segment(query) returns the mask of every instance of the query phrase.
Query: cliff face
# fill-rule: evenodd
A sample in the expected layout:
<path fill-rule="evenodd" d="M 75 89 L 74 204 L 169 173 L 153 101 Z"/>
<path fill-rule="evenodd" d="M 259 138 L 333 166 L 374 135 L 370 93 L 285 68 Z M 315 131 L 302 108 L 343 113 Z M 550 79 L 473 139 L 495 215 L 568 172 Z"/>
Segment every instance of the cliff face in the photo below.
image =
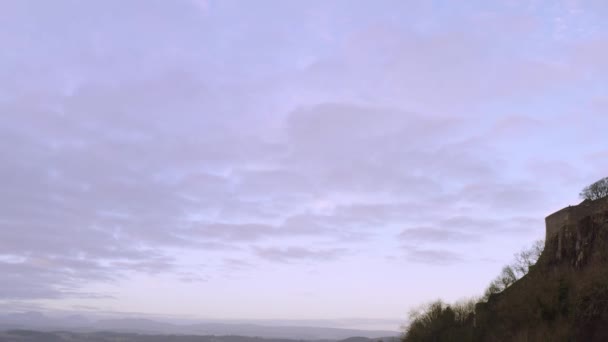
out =
<path fill-rule="evenodd" d="M 491 297 L 487 303 L 478 304 L 476 311 L 475 332 L 477 341 L 590 341 L 608 341 L 608 197 L 594 201 L 585 201 L 577 206 L 565 208 L 546 218 L 547 233 L 544 251 L 537 263 L 526 276 L 501 293 Z"/>

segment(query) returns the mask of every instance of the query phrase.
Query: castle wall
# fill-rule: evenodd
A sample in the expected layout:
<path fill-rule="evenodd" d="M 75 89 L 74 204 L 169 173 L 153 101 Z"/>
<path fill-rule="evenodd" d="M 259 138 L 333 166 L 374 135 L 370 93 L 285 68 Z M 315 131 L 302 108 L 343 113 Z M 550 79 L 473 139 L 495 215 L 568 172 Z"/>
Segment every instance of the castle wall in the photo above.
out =
<path fill-rule="evenodd" d="M 546 227 L 546 235 L 545 240 L 548 241 L 552 237 L 557 235 L 562 228 L 567 225 L 570 220 L 571 215 L 574 207 L 567 207 L 563 209 L 550 215 L 545 219 Z"/>
<path fill-rule="evenodd" d="M 546 241 L 559 234 L 566 226 L 575 224 L 584 217 L 593 215 L 597 213 L 608 211 L 608 197 L 606 197 L 594 201 L 586 200 L 575 206 L 570 206 L 556 212 L 546 217 L 545 221 L 546 223 Z"/>

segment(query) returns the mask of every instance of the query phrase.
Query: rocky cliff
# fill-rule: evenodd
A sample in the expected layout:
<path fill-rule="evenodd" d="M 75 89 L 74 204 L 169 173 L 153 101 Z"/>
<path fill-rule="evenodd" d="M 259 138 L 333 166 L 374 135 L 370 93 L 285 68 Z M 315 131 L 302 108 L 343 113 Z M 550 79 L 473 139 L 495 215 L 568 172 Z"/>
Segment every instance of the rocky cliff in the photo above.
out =
<path fill-rule="evenodd" d="M 591 342 L 608 341 L 608 197 L 594 201 L 587 200 L 578 205 L 565 208 L 547 217 L 547 233 L 544 251 L 537 263 L 528 274 L 501 293 L 493 296 L 486 302 L 477 305 L 475 319 L 475 340 L 492 342 L 497 341 L 572 341 Z"/>

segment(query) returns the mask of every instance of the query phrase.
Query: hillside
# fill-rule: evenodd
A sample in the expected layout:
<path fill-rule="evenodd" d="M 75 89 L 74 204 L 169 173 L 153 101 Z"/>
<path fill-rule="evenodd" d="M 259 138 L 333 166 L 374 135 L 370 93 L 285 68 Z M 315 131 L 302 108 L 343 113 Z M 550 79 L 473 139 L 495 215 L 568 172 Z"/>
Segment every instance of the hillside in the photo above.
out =
<path fill-rule="evenodd" d="M 608 341 L 608 268 L 608 197 L 593 201 L 587 200 L 578 205 L 565 208 L 551 215 L 546 218 L 547 231 L 544 251 L 537 263 L 528 274 L 501 293 L 491 296 L 487 303 L 477 304 L 473 329 L 476 341 L 492 342 L 505 341 L 580 341 L 591 342 Z"/>

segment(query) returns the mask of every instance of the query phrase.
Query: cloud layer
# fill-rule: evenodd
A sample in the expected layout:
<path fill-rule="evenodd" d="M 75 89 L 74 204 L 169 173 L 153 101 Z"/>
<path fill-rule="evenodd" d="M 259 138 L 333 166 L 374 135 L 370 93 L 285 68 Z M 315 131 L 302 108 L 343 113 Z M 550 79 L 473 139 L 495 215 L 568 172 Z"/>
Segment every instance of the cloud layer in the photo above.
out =
<path fill-rule="evenodd" d="M 358 315 L 396 317 L 433 289 L 418 285 L 425 282 L 439 283 L 437 273 L 480 271 L 477 276 L 442 292 L 449 296 L 483 287 L 514 250 L 543 235 L 543 216 L 575 201 L 579 189 L 605 173 L 608 147 L 600 138 L 608 117 L 603 114 L 605 66 L 606 27 L 596 14 L 607 10 L 599 5 L 483 3 L 478 6 L 393 3 L 308 2 L 152 1 L 52 2 L 10 1 L 0 4 L 0 79 L 0 181 L 3 187 L 0 196 L 0 301 L 61 308 L 85 304 L 100 308 L 167 313 L 153 295 L 163 284 L 179 293 L 184 314 L 198 312 L 185 297 L 209 302 L 207 315 L 310 318 L 320 311 L 336 317 Z M 228 310 L 237 300 L 255 301 L 281 298 L 286 305 L 264 312 Z M 402 298 L 382 308 L 363 294 L 367 291 Z M 391 284 L 368 289 L 367 270 Z M 293 296 L 294 291 L 314 294 L 306 301 Z M 408 278 L 421 267 L 434 266 L 418 274 L 419 282 Z M 236 286 L 233 279 L 248 280 L 252 288 Z M 306 285 L 324 278 L 329 285 Z"/>

